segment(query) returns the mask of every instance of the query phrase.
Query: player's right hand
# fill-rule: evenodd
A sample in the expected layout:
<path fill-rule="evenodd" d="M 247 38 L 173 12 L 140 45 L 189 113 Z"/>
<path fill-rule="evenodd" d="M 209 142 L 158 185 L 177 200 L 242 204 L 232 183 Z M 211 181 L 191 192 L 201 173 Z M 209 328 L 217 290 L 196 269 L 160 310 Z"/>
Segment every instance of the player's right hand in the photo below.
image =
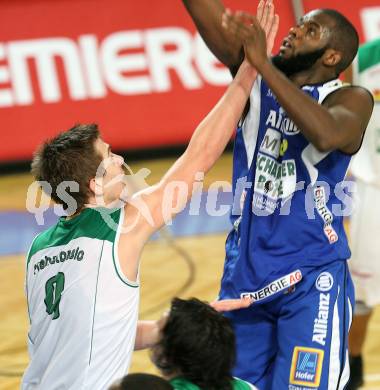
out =
<path fill-rule="evenodd" d="M 252 299 L 246 298 L 242 298 L 240 299 L 233 299 L 219 300 L 211 302 L 210 305 L 212 307 L 217 311 L 220 312 L 225 312 L 242 309 L 247 308 L 255 301 Z"/>

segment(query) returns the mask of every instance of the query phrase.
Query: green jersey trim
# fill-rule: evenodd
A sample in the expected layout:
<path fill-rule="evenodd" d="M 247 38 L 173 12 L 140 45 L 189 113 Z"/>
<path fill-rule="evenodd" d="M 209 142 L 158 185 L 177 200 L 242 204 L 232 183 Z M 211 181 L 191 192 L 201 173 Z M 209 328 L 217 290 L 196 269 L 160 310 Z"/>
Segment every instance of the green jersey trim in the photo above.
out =
<path fill-rule="evenodd" d="M 89 366 L 91 361 L 92 355 L 93 341 L 94 327 L 95 319 L 96 303 L 98 287 L 98 283 L 100 270 L 100 266 L 102 258 L 104 245 L 104 240 L 103 242 L 99 260 L 98 265 L 97 276 L 96 283 L 95 296 L 93 312 L 92 326 L 91 333 L 90 351 L 89 358 L 89 364 L 88 362 Z"/>
<path fill-rule="evenodd" d="M 93 238 L 113 242 L 117 232 L 109 226 L 105 221 L 101 213 L 107 213 L 112 219 L 117 226 L 120 214 L 120 208 L 115 211 L 102 208 L 85 208 L 80 214 L 70 219 L 66 219 L 65 217 L 61 217 L 56 225 L 39 234 L 35 239 L 30 249 L 27 261 L 27 265 L 29 264 L 31 257 L 39 251 L 45 249 L 52 247 L 65 245 L 74 239 L 82 237 Z"/>
<path fill-rule="evenodd" d="M 26 257 L 25 272 L 25 289 L 27 305 L 28 316 L 29 320 L 29 324 L 31 325 L 31 319 L 29 303 L 29 299 L 28 282 L 28 271 L 27 273 L 28 268 L 29 260 L 31 257 L 30 253 L 34 244 L 34 243 L 39 236 L 39 234 L 36 236 L 35 236 L 29 249 Z M 29 338 L 29 333 L 28 336 Z"/>
<path fill-rule="evenodd" d="M 359 73 L 361 73 L 373 66 L 380 64 L 380 39 L 376 39 L 376 40 L 366 43 L 361 46 L 358 51 L 358 69 Z"/>
<path fill-rule="evenodd" d="M 119 239 L 123 225 L 124 219 L 124 209 L 121 209 L 120 214 L 118 227 L 116 237 L 113 243 L 112 252 L 113 262 L 116 274 L 122 282 L 130 287 L 134 288 L 138 288 L 140 285 L 138 281 L 135 282 L 130 280 L 126 277 L 124 276 L 120 267 L 120 262 L 118 254 L 118 245 Z"/>
<path fill-rule="evenodd" d="M 171 380 L 170 379 L 170 384 L 172 385 L 175 390 L 202 390 L 198 386 L 189 381 L 182 377 L 178 377 Z M 235 390 L 251 390 L 253 387 L 248 383 L 242 380 L 237 378 L 233 378 L 232 383 L 232 389 Z"/>

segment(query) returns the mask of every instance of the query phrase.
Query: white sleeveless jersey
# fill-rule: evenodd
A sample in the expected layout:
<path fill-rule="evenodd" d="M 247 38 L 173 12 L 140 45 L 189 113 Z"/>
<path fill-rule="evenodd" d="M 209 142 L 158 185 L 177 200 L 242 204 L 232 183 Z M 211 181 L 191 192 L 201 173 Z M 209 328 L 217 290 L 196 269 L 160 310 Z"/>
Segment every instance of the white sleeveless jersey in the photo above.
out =
<path fill-rule="evenodd" d="M 356 178 L 362 181 L 380 188 L 380 38 L 367 43 L 360 47 L 356 58 L 353 65 L 353 83 L 364 87 L 371 91 L 375 100 L 375 104 L 372 116 L 366 131 L 362 146 L 359 152 L 353 160 L 351 169 Z"/>
<path fill-rule="evenodd" d="M 30 362 L 22 380 L 22 389 L 54 390 L 107 389 L 110 384 L 127 373 L 134 345 L 138 317 L 139 291 L 138 283 L 128 281 L 121 273 L 117 252 L 120 224 L 123 220 L 123 209 L 113 211 L 87 208 L 77 216 L 68 220 L 61 218 L 57 224 L 36 237 L 29 252 L 27 262 L 26 290 L 30 320 L 30 330 L 28 335 Z M 108 219 L 102 218 L 102 213 L 108 213 Z"/>

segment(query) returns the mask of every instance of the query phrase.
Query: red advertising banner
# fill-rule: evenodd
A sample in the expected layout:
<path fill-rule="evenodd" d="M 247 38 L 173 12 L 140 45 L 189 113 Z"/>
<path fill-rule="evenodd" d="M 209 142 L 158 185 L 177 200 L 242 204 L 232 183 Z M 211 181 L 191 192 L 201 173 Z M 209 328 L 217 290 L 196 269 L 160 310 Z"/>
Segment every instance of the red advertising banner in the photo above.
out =
<path fill-rule="evenodd" d="M 31 158 L 33 151 L 43 140 L 79 122 L 95 122 L 100 125 L 104 138 L 116 149 L 133 149 L 180 144 L 188 141 L 195 127 L 222 94 L 230 80 L 229 72 L 217 62 L 205 46 L 180 0 L 1 0 L 0 5 L 0 117 L 2 141 L 0 145 L 0 162 Z M 377 0 L 365 0 L 352 2 L 319 0 L 303 0 L 305 11 L 321 7 L 336 8 L 348 16 L 359 29 L 362 41 L 380 35 L 380 8 Z M 294 20 L 291 0 L 278 0 L 274 1 L 281 18 L 276 50 Z M 241 9 L 254 12 L 258 1 L 246 0 L 225 0 L 226 5 L 233 9 Z"/>
<path fill-rule="evenodd" d="M 79 122 L 99 122 L 104 138 L 116 149 L 141 148 L 182 143 L 187 142 L 196 125 L 220 97 L 230 79 L 229 72 L 216 61 L 197 34 L 190 18 L 180 0 L 38 0 L 1 0 L 0 5 L 0 112 L 2 141 L 0 145 L 0 161 L 7 161 L 31 158 L 33 150 L 45 139 Z M 277 7 L 282 19 L 280 37 L 284 36 L 292 21 L 291 1 L 277 1 Z M 257 3 L 250 0 L 230 0 L 225 3 L 235 9 L 243 9 L 254 12 Z"/>

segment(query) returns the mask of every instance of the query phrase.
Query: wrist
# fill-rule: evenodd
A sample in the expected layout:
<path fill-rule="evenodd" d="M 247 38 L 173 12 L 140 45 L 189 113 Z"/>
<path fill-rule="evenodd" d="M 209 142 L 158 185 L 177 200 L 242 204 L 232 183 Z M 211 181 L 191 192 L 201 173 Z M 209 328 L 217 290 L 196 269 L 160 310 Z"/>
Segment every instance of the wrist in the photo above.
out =
<path fill-rule="evenodd" d="M 256 79 L 257 75 L 257 71 L 248 61 L 244 60 L 239 69 L 237 74 L 236 75 L 234 80 L 236 84 L 240 86 L 245 92 L 249 96 L 252 86 L 253 81 Z"/>
<path fill-rule="evenodd" d="M 264 78 L 266 74 L 271 71 L 272 65 L 268 57 L 266 57 L 256 65 L 257 70 Z"/>

